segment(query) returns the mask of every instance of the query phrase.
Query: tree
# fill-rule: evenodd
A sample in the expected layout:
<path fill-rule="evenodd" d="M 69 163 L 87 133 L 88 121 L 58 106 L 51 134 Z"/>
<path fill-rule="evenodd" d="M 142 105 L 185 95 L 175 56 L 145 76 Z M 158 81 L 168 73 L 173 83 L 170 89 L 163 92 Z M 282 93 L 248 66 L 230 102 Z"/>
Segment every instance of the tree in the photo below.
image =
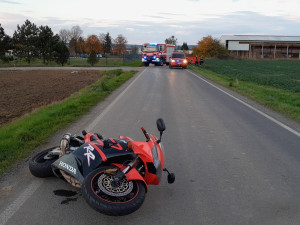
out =
<path fill-rule="evenodd" d="M 11 47 L 11 40 L 10 36 L 8 36 L 4 31 L 4 27 L 3 29 L 0 23 L 0 57 L 3 61 L 4 60 L 6 51 L 10 49 Z"/>
<path fill-rule="evenodd" d="M 95 35 L 91 35 L 87 38 L 86 42 L 85 47 L 86 45 L 86 51 L 87 53 L 91 53 L 93 50 L 95 53 L 99 53 L 102 52 L 103 48 L 102 44 L 100 42 L 99 38 Z"/>
<path fill-rule="evenodd" d="M 74 56 L 76 54 L 77 50 L 77 40 L 73 38 L 72 38 L 69 43 L 69 52 Z"/>
<path fill-rule="evenodd" d="M 103 50 L 104 54 L 109 53 L 111 52 L 112 46 L 112 40 L 110 35 L 109 34 L 108 32 L 105 36 L 104 34 L 104 38 L 102 34 L 100 34 L 100 38 L 102 35 L 103 40 L 102 42 L 103 46 Z"/>
<path fill-rule="evenodd" d="M 177 38 L 174 37 L 176 36 L 172 36 L 166 39 L 165 40 L 165 44 L 171 44 L 176 45 L 177 43 Z"/>
<path fill-rule="evenodd" d="M 28 63 L 30 63 L 32 59 L 38 55 L 38 46 L 37 48 L 39 30 L 34 23 L 32 23 L 28 20 L 26 20 L 24 24 L 20 27 L 21 26 L 17 25 L 17 29 L 14 33 L 13 37 L 13 41 L 15 52 L 15 54 L 21 57 L 25 57 Z"/>
<path fill-rule="evenodd" d="M 76 25 L 78 26 L 74 26 L 71 28 L 70 35 L 70 39 L 75 38 L 73 39 L 77 40 L 82 36 L 83 32 L 81 28 L 79 27 L 81 26 Z"/>
<path fill-rule="evenodd" d="M 68 61 L 70 53 L 69 52 L 68 48 L 67 48 L 65 43 L 62 41 L 58 41 L 54 47 L 54 55 L 55 61 L 63 66 L 64 66 L 64 64 Z"/>
<path fill-rule="evenodd" d="M 194 55 L 204 57 L 224 57 L 228 56 L 228 52 L 226 48 L 221 44 L 219 40 L 212 38 L 212 36 L 209 36 L 202 38 L 202 40 L 198 42 L 198 46 L 193 48 Z"/>
<path fill-rule="evenodd" d="M 70 41 L 70 52 L 76 54 L 80 54 L 85 52 L 85 45 L 84 40 L 82 36 L 83 32 L 81 28 L 77 25 L 78 26 L 73 26 L 70 31 L 70 37 L 69 35 Z"/>
<path fill-rule="evenodd" d="M 46 26 L 40 26 L 39 29 L 40 30 L 38 38 L 38 48 L 43 60 L 44 65 L 47 61 L 47 63 L 53 59 L 54 50 L 54 46 L 58 43 L 60 38 L 59 37 L 58 35 L 54 35 L 50 27 Z"/>
<path fill-rule="evenodd" d="M 189 48 L 186 42 L 183 42 L 183 46 L 182 44 L 181 50 L 189 50 Z"/>
<path fill-rule="evenodd" d="M 65 29 L 61 29 L 60 31 L 59 29 L 59 34 L 58 34 L 60 38 L 60 40 L 64 42 L 65 43 L 69 43 L 69 42 L 71 38 L 71 32 L 69 30 Z"/>
<path fill-rule="evenodd" d="M 96 53 L 93 49 L 89 55 L 87 62 L 90 64 L 92 65 L 90 66 L 94 66 L 94 64 L 95 64 L 99 61 L 96 55 Z"/>
<path fill-rule="evenodd" d="M 86 53 L 86 47 L 85 45 L 86 43 L 83 37 L 79 37 L 79 39 L 77 41 L 77 46 L 76 50 L 77 49 L 76 53 L 82 54 Z"/>
<path fill-rule="evenodd" d="M 131 54 L 138 54 L 139 50 L 138 46 L 135 45 L 131 47 Z"/>
<path fill-rule="evenodd" d="M 124 54 L 126 50 L 126 47 L 127 41 L 125 37 L 122 35 L 120 33 L 114 41 L 114 46 L 115 44 L 114 48 L 118 54 Z"/>

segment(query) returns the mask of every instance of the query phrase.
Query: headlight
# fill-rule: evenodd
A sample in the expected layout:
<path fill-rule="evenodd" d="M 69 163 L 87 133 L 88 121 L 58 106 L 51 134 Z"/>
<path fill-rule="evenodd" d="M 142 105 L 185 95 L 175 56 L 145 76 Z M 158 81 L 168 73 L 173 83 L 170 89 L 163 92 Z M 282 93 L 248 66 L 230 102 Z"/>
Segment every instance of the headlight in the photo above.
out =
<path fill-rule="evenodd" d="M 182 63 L 185 63 L 186 65 L 187 61 L 186 59 L 182 61 L 184 62 Z"/>
<path fill-rule="evenodd" d="M 172 59 L 171 62 L 174 63 L 176 61 Z"/>

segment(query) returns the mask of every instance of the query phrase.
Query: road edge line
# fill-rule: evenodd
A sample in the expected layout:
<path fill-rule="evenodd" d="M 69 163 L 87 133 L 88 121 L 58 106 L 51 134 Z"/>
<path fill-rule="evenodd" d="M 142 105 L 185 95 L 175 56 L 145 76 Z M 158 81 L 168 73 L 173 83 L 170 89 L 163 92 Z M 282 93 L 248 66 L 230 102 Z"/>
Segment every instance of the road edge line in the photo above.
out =
<path fill-rule="evenodd" d="M 198 75 L 193 72 L 192 72 L 188 70 L 189 74 L 190 73 L 197 78 L 200 79 L 208 84 L 222 92 L 232 98 L 246 106 L 256 112 L 270 120 L 283 128 L 294 134 L 299 137 L 300 137 L 300 132 L 297 131 L 281 122 L 263 112 L 247 103 L 236 97 L 232 95 L 224 90 L 204 79 Z"/>
<path fill-rule="evenodd" d="M 0 215 L 0 225 L 5 225 L 7 222 L 19 209 L 34 193 L 40 186 L 43 182 L 43 180 L 39 179 L 41 180 L 35 180 L 20 194 L 18 198 L 13 201 Z"/>

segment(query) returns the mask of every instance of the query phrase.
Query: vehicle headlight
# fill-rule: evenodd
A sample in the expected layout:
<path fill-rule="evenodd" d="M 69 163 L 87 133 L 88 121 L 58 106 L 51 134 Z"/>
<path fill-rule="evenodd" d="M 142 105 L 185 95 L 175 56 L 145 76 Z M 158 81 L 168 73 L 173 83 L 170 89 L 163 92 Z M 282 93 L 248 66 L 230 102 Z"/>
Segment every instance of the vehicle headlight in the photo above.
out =
<path fill-rule="evenodd" d="M 174 63 L 176 61 L 172 59 L 171 62 Z"/>
<path fill-rule="evenodd" d="M 186 58 L 184 61 L 183 59 L 183 63 L 187 63 L 187 62 Z"/>

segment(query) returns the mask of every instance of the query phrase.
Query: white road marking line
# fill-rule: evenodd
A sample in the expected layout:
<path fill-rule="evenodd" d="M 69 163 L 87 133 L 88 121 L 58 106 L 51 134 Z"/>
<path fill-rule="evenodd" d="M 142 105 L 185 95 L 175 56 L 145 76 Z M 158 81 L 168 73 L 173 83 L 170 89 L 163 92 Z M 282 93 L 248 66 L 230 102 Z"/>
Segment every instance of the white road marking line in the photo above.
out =
<path fill-rule="evenodd" d="M 110 110 L 116 103 L 122 97 L 126 91 L 128 91 L 131 87 L 136 81 L 147 69 L 145 69 L 140 73 L 130 85 L 117 96 L 114 101 L 111 102 L 100 115 L 97 116 L 93 121 L 86 129 L 88 131 L 93 130 L 96 124 L 100 123 L 99 122 L 107 112 L 111 111 Z"/>
<path fill-rule="evenodd" d="M 239 99 L 232 95 L 220 88 L 206 80 L 194 73 L 188 70 L 189 73 L 207 83 L 213 87 L 217 89 L 227 95 L 239 102 L 251 109 L 263 116 L 280 126 L 285 129 L 299 137 L 300 137 L 300 133 L 297 131 L 293 129 L 279 121 L 263 112 L 257 109 L 245 102 Z"/>
<path fill-rule="evenodd" d="M 29 199 L 40 186 L 43 182 L 43 180 L 41 179 L 35 179 L 21 194 L 18 198 L 7 207 L 0 215 L 0 225 L 5 225 L 6 223 L 19 209 L 26 201 L 28 199 Z"/>
<path fill-rule="evenodd" d="M 26 200 L 30 198 L 33 194 L 39 187 L 42 184 L 43 180 L 41 179 L 37 179 L 39 180 L 34 180 L 22 193 L 19 197 L 4 210 L 0 215 L 0 225 L 5 225 L 9 219 L 13 216 L 26 201 Z M 94 124 L 97 124 L 99 120 L 103 119 L 102 118 L 110 109 L 121 97 L 135 82 L 144 72 L 146 69 L 145 70 L 141 72 L 129 86 L 102 112 L 87 128 L 87 130 L 91 130 L 94 128 Z"/>

